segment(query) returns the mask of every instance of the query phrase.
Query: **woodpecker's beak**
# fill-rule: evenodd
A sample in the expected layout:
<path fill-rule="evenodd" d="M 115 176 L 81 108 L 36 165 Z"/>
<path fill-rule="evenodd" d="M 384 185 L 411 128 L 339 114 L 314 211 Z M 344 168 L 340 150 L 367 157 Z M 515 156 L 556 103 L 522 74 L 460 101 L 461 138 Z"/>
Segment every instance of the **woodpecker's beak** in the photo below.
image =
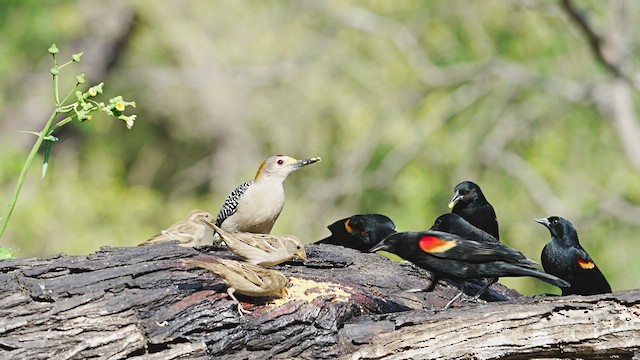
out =
<path fill-rule="evenodd" d="M 297 160 L 294 164 L 293 163 L 294 168 L 299 168 L 305 166 L 321 161 L 321 158 L 319 157 L 313 157 L 315 158 Z"/>
<path fill-rule="evenodd" d="M 533 221 L 537 222 L 541 224 L 542 224 L 548 228 L 549 228 L 551 224 L 549 220 L 546 218 L 534 218 Z"/>
<path fill-rule="evenodd" d="M 462 196 L 459 192 L 456 192 L 453 197 L 449 204 L 448 203 L 448 208 L 453 209 L 457 202 L 463 198 L 463 194 Z"/>

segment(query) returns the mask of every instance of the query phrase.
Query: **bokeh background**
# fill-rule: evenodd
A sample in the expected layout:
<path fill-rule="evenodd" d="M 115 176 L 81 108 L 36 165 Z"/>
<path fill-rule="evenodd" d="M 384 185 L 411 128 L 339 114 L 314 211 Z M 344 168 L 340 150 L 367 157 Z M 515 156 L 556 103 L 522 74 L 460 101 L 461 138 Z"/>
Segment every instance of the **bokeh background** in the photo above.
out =
<path fill-rule="evenodd" d="M 117 94 L 136 101 L 138 120 L 131 131 L 120 121 L 96 115 L 90 122 L 71 124 L 60 131 L 47 177 L 40 181 L 41 157 L 31 170 L 12 219 L 0 245 L 16 249 L 19 257 L 50 256 L 58 253 L 87 254 L 104 245 L 133 247 L 198 207 L 216 214 L 225 197 L 236 185 L 253 177 L 260 161 L 278 152 L 300 158 L 321 156 L 323 161 L 293 174 L 286 182 L 287 203 L 273 233 L 292 233 L 309 243 L 328 235 L 327 224 L 352 214 L 374 212 L 390 215 L 400 230 L 421 230 L 446 211 L 455 184 L 466 179 L 479 183 L 497 211 L 503 241 L 537 260 L 550 234 L 531 218 L 558 215 L 569 218 L 578 229 L 582 241 L 616 290 L 640 288 L 640 124 L 637 118 L 640 2 L 619 0 L 576 2 L 584 27 L 574 20 L 564 2 L 544 0 L 434 1 L 133 1 L 5 0 L 0 5 L 0 201 L 4 210 L 23 162 L 36 137 L 18 131 L 41 129 L 52 110 L 50 56 L 46 50 L 54 41 L 61 50 L 60 60 L 83 50 L 82 63 L 62 71 L 69 85 L 77 74 L 86 71 L 89 84 L 106 83 L 104 100 Z M 505 279 L 500 281 L 525 293 L 559 291 L 533 279 Z"/>

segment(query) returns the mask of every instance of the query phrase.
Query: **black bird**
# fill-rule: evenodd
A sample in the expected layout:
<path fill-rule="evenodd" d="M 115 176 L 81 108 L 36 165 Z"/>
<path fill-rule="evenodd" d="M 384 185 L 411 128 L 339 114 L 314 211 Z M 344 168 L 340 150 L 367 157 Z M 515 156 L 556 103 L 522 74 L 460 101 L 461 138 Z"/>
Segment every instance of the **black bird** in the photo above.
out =
<path fill-rule="evenodd" d="M 593 260 L 580 244 L 577 232 L 571 222 L 561 217 L 552 216 L 547 218 L 533 219 L 537 222 L 547 227 L 551 234 L 551 239 L 545 246 L 541 255 L 542 264 L 545 271 L 566 280 L 571 283 L 570 287 L 562 288 L 562 295 L 589 295 L 611 293 L 611 287 Z"/>
<path fill-rule="evenodd" d="M 372 252 L 380 250 L 391 252 L 418 266 L 434 273 L 435 277 L 446 278 L 459 281 L 486 278 L 531 276 L 559 287 L 566 287 L 571 286 L 568 282 L 557 277 L 533 268 L 531 261 L 518 251 L 498 242 L 493 243 L 468 240 L 456 235 L 438 231 L 423 231 L 421 232 L 403 232 L 390 235 L 370 250 Z M 488 288 L 489 282 L 475 295 L 476 299 Z M 460 293 L 446 305 L 445 309 L 462 294 Z"/>
<path fill-rule="evenodd" d="M 493 244 L 500 243 L 500 241 L 486 232 L 472 225 L 459 215 L 454 213 L 448 213 L 440 216 L 436 219 L 430 230 L 440 231 L 456 235 L 466 239 Z M 521 253 L 516 251 L 515 257 L 521 262 L 531 265 L 538 265 L 535 261 L 527 258 Z M 488 283 L 484 285 L 487 287 L 498 281 L 498 277 L 495 278 L 487 279 Z"/>
<path fill-rule="evenodd" d="M 499 240 L 499 229 L 496 214 L 492 205 L 488 202 L 479 186 L 471 181 L 464 181 L 455 186 L 454 191 L 454 195 L 451 201 L 448 205 L 452 212 L 459 215 L 474 226 L 479 228 Z"/>
<path fill-rule="evenodd" d="M 445 232 L 459 236 L 466 239 L 482 242 L 495 243 L 500 242 L 495 237 L 475 226 L 474 226 L 459 215 L 455 213 L 448 213 L 440 216 L 436 219 L 430 229 L 431 230 Z"/>
<path fill-rule="evenodd" d="M 395 225 L 391 219 L 384 215 L 378 214 L 357 214 L 350 217 L 339 220 L 328 226 L 332 234 L 328 237 L 317 242 L 322 243 L 338 245 L 355 249 L 366 253 L 372 247 L 389 235 L 396 232 Z"/>

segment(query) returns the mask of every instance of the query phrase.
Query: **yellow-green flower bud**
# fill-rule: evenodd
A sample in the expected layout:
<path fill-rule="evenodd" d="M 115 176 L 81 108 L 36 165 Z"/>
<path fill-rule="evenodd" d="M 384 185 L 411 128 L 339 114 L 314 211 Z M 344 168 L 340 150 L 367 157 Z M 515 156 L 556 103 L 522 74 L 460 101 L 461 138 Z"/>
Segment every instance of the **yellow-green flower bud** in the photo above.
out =
<path fill-rule="evenodd" d="M 53 43 L 48 50 L 49 53 L 53 55 L 59 53 L 59 50 L 55 44 L 56 43 Z"/>

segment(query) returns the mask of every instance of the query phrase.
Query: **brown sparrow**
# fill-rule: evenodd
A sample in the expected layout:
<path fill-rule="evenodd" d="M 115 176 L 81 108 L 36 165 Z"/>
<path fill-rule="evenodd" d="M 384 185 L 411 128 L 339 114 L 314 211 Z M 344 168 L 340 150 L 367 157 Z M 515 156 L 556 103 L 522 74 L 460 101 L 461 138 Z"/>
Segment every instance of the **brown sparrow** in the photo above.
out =
<path fill-rule="evenodd" d="M 304 247 L 296 236 L 288 235 L 280 236 L 268 234 L 260 234 L 244 232 L 229 232 L 222 229 L 209 221 L 203 220 L 204 223 L 211 227 L 214 231 L 220 235 L 230 251 L 246 260 L 249 263 L 266 267 L 276 265 L 295 257 L 305 260 L 307 259 Z"/>
<path fill-rule="evenodd" d="M 237 304 L 240 315 L 251 313 L 251 311 L 244 309 L 241 304 L 233 294 L 237 292 L 243 295 L 254 297 L 273 296 L 282 297 L 287 295 L 287 291 L 288 279 L 282 272 L 265 268 L 247 263 L 228 259 L 211 258 L 212 261 L 203 261 L 191 259 L 186 259 L 182 260 L 183 264 L 203 268 L 212 272 L 219 276 L 228 286 L 227 293 Z"/>
<path fill-rule="evenodd" d="M 142 244 L 143 245 L 155 244 L 174 240 L 178 240 L 180 246 L 187 247 L 193 247 L 213 244 L 213 230 L 202 222 L 205 221 L 213 221 L 213 216 L 207 212 L 202 210 L 193 210 L 183 219 L 177 222 Z"/>

